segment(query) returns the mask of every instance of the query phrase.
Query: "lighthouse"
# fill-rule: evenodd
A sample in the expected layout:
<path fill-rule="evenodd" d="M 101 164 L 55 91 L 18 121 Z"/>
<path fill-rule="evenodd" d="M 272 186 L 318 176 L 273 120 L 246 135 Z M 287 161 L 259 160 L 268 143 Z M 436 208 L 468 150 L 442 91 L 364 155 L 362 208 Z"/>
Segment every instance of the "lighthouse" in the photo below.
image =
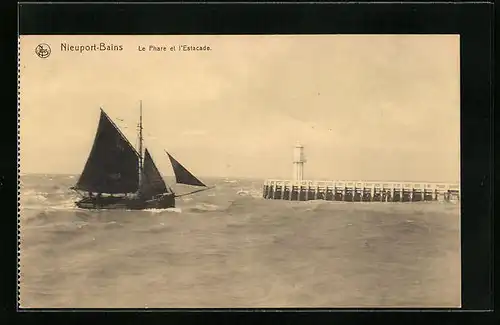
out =
<path fill-rule="evenodd" d="M 306 161 L 304 154 L 304 147 L 299 143 L 298 142 L 294 148 L 293 161 L 293 180 L 297 181 L 301 181 L 303 180 L 304 172 L 304 164 Z"/>

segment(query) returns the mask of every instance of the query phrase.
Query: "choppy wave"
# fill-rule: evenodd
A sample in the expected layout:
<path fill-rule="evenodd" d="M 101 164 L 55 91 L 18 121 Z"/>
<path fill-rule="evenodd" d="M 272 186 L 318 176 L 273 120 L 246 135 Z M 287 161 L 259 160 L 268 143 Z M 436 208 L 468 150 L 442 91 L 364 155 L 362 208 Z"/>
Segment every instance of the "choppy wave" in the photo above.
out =
<path fill-rule="evenodd" d="M 76 207 L 75 202 L 79 199 L 78 195 L 69 189 L 73 184 L 75 176 L 73 175 L 58 176 L 48 175 L 22 175 L 21 179 L 20 202 L 21 213 L 22 215 L 21 219 L 28 222 L 33 218 L 41 220 L 46 220 L 48 212 L 68 212 L 68 216 L 76 215 L 89 218 L 92 216 L 106 214 L 102 211 L 83 210 Z M 215 189 L 200 193 L 193 196 L 185 196 L 178 199 L 176 204 L 177 208 L 161 209 L 149 209 L 142 212 L 155 215 L 172 214 L 170 213 L 182 214 L 186 213 L 193 214 L 223 212 L 235 201 L 243 199 L 261 198 L 260 185 L 249 182 L 225 179 Z M 244 195 L 239 195 L 234 188 L 235 184 L 244 191 Z M 138 213 L 134 210 L 121 210 L 120 213 L 131 214 Z M 246 201 L 242 201 L 249 205 L 250 203 Z"/>
<path fill-rule="evenodd" d="M 205 203 L 199 203 L 192 207 L 191 207 L 187 209 L 191 212 L 199 212 L 197 213 L 210 212 L 218 211 L 222 210 L 221 207 L 215 204 Z"/>
<path fill-rule="evenodd" d="M 453 306 L 460 304 L 459 206 L 446 204 L 362 204 L 318 201 L 298 202 L 262 199 L 260 182 L 222 179 L 216 184 L 217 188 L 177 199 L 176 208 L 142 210 L 80 210 L 73 204 L 78 197 L 68 189 L 75 180 L 68 176 L 22 176 L 21 205 L 21 305 L 28 307 L 165 307 L 305 307 L 415 305 Z"/>

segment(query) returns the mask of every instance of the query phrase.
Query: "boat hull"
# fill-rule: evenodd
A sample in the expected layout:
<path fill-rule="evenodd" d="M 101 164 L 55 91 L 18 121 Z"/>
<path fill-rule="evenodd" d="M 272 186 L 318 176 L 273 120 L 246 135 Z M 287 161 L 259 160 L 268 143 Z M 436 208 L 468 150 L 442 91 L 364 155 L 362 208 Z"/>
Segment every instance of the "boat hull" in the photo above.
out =
<path fill-rule="evenodd" d="M 175 208 L 175 196 L 170 194 L 155 198 L 149 199 L 121 197 L 103 197 L 99 198 L 95 197 L 87 197 L 74 203 L 79 208 L 93 210 L 97 209 L 118 210 L 135 210 Z"/>

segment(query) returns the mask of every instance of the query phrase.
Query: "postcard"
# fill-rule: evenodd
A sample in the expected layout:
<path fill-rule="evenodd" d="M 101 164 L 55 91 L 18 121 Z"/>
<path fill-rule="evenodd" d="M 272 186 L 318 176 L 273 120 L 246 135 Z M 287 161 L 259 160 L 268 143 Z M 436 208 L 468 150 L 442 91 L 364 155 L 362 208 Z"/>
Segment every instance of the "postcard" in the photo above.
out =
<path fill-rule="evenodd" d="M 22 308 L 352 308 L 461 307 L 460 194 L 460 94 L 459 35 L 416 35 L 67 35 L 24 35 L 19 38 L 20 224 L 19 303 Z"/>

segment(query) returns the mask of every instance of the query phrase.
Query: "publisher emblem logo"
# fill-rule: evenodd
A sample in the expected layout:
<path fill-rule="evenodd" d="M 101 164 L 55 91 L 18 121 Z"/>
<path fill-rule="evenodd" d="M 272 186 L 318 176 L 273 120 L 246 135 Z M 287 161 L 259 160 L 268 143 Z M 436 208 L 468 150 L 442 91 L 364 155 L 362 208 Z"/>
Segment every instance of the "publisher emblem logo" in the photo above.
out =
<path fill-rule="evenodd" d="M 35 49 L 35 53 L 41 58 L 45 58 L 49 57 L 51 53 L 51 49 L 49 45 L 45 43 L 40 43 Z"/>

